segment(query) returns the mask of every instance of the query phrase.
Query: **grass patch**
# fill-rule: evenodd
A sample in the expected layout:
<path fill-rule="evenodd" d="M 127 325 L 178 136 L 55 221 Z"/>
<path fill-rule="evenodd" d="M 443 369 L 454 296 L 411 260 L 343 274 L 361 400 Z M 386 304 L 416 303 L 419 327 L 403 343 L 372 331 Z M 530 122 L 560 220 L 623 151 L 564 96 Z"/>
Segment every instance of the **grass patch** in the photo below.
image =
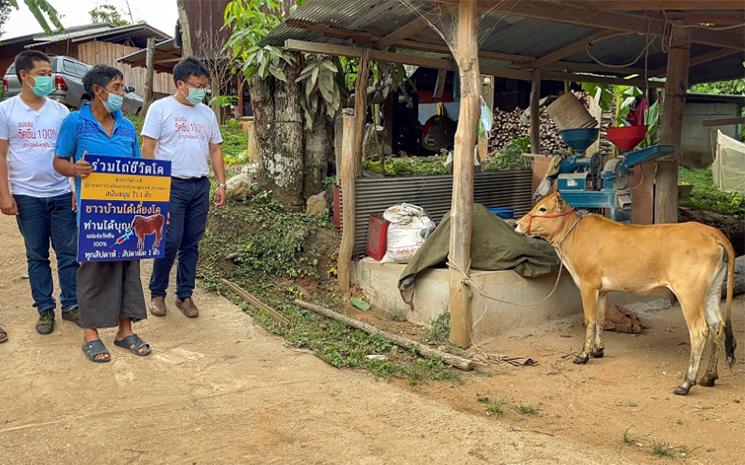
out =
<path fill-rule="evenodd" d="M 660 457 L 669 457 L 671 458 L 676 456 L 676 450 L 667 443 L 663 442 L 653 441 L 651 452 L 654 455 Z"/>
<path fill-rule="evenodd" d="M 679 180 L 681 184 L 693 185 L 693 190 L 690 195 L 681 199 L 680 204 L 686 207 L 698 210 L 704 210 L 727 215 L 745 215 L 745 196 L 739 193 L 723 191 L 716 186 L 713 181 L 712 172 L 710 168 L 698 169 L 679 168 Z"/>
<path fill-rule="evenodd" d="M 432 321 L 431 325 L 425 336 L 425 340 L 432 342 L 444 343 L 448 341 L 450 329 L 450 312 L 442 312 L 436 320 Z"/>
<path fill-rule="evenodd" d="M 520 404 L 517 408 L 518 412 L 524 415 L 537 415 L 539 412 L 539 408 L 529 404 Z"/>
<path fill-rule="evenodd" d="M 506 397 L 502 396 L 497 396 L 493 398 L 487 398 L 487 397 L 479 399 L 479 401 L 485 404 L 487 414 L 492 415 L 500 415 L 504 412 L 507 402 Z"/>

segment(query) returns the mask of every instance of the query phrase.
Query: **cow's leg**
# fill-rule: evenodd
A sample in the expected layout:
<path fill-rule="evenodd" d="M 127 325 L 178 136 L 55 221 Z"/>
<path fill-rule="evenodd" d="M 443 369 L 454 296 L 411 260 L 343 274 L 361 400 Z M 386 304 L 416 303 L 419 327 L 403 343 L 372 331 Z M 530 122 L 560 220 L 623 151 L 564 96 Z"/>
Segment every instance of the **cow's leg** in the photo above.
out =
<path fill-rule="evenodd" d="M 586 331 L 582 353 L 573 358 L 573 363 L 578 364 L 585 364 L 589 359 L 593 343 L 593 338 L 595 331 L 597 320 L 598 298 L 599 292 L 597 287 L 584 285 L 580 289 L 581 293 Z"/>
<path fill-rule="evenodd" d="M 598 297 L 597 318 L 595 326 L 594 344 L 590 354 L 593 358 L 603 358 L 604 354 L 604 345 L 602 341 L 602 337 L 603 329 L 606 318 L 607 292 L 600 291 Z"/>
<path fill-rule="evenodd" d="M 710 352 L 709 363 L 705 374 L 699 381 L 700 385 L 709 387 L 713 386 L 718 376 L 717 368 L 718 364 L 719 351 L 722 346 L 725 328 L 720 307 L 722 282 L 724 278 L 724 268 L 721 264 L 708 290 L 705 303 L 705 317 L 709 330 L 709 346 Z"/>
<path fill-rule="evenodd" d="M 676 292 L 680 303 L 689 332 L 690 342 L 690 349 L 689 366 L 685 377 L 683 381 L 678 387 L 674 389 L 673 393 L 677 395 L 686 395 L 692 386 L 696 384 L 696 378 L 699 368 L 704 346 L 708 336 L 709 331 L 704 315 L 705 297 L 707 289 L 703 286 L 689 283 L 690 287 L 683 292 Z"/>

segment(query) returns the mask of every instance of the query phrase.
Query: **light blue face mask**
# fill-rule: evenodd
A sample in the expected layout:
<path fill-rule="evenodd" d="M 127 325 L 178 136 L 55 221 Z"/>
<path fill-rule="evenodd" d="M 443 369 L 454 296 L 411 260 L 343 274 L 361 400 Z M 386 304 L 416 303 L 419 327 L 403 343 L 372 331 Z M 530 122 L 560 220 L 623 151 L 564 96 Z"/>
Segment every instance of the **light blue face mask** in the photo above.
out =
<path fill-rule="evenodd" d="M 188 100 L 194 105 L 201 103 L 206 95 L 207 89 L 203 88 L 193 88 L 186 86 L 189 88 L 189 92 L 187 96 L 187 100 Z"/>
<path fill-rule="evenodd" d="M 112 93 L 108 93 L 108 99 L 106 100 L 101 99 L 103 104 L 105 108 L 109 113 L 113 113 L 116 111 L 121 109 L 123 102 L 123 97 Z"/>
<path fill-rule="evenodd" d="M 50 76 L 34 76 L 34 84 L 31 88 L 32 92 L 36 95 L 40 97 L 44 97 L 48 95 L 52 92 L 53 88 L 53 78 Z"/>

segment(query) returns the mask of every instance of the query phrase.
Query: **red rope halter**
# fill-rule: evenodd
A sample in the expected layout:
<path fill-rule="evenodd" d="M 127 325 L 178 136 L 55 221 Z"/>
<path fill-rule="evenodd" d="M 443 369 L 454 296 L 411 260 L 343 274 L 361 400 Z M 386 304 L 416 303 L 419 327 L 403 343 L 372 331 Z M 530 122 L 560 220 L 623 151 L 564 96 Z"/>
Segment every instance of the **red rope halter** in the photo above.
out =
<path fill-rule="evenodd" d="M 532 222 L 534 218 L 558 218 L 562 217 L 564 218 L 570 214 L 574 213 L 574 209 L 569 208 L 566 212 L 556 214 L 538 215 L 528 213 L 529 222 L 528 224 L 527 233 L 530 237 L 531 234 Z"/>

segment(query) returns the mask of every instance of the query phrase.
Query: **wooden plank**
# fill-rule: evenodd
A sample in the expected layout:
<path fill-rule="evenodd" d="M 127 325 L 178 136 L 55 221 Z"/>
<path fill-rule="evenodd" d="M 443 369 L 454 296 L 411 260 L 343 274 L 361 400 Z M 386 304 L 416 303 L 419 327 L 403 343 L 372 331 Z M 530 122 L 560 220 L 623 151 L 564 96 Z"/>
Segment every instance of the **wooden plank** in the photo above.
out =
<path fill-rule="evenodd" d="M 539 107 L 541 79 L 540 75 L 541 71 L 537 69 L 533 71 L 533 79 L 531 84 L 530 105 L 530 122 L 531 152 L 534 154 L 541 154 L 540 143 L 540 111 Z"/>
<path fill-rule="evenodd" d="M 402 336 L 390 333 L 382 330 L 374 326 L 346 316 L 323 307 L 298 299 L 293 302 L 301 307 L 331 319 L 342 322 L 352 327 L 373 335 L 379 336 L 407 350 L 413 350 L 425 357 L 434 357 L 442 359 L 443 362 L 460 370 L 469 371 L 473 369 L 474 365 L 472 360 L 460 357 L 452 354 L 437 350 Z"/>
<path fill-rule="evenodd" d="M 450 278 L 449 282 L 450 322 L 450 342 L 457 346 L 465 348 L 471 346 L 472 318 L 470 304 L 471 297 L 466 281 L 470 273 L 470 252 L 472 231 L 474 152 L 476 144 L 476 127 L 479 117 L 480 73 L 478 55 L 478 31 L 479 27 L 478 2 L 474 0 L 464 0 L 458 4 L 457 47 L 454 53 L 459 69 L 461 88 L 460 110 L 454 145 L 453 176 L 453 184 L 449 249 Z"/>
<path fill-rule="evenodd" d="M 269 306 L 253 295 L 236 284 L 226 279 L 222 279 L 223 283 L 246 302 L 255 308 L 264 312 L 274 321 L 283 326 L 290 326 L 290 321 L 276 310 Z"/>
<path fill-rule="evenodd" d="M 691 58 L 689 64 L 689 68 L 706 63 L 738 53 L 742 53 L 741 51 L 727 48 L 721 48 L 692 57 Z M 665 65 L 653 71 L 653 74 L 658 75 L 665 75 L 667 68 L 667 63 Z"/>
<path fill-rule="evenodd" d="M 361 57 L 364 50 L 370 50 L 370 58 L 380 61 L 393 63 L 408 64 L 430 68 L 452 70 L 457 69 L 450 60 L 417 56 L 399 53 L 368 49 L 344 45 L 321 43 L 288 39 L 284 47 L 289 50 L 330 55 L 354 57 Z M 640 78 L 630 79 L 555 71 L 544 71 L 541 79 L 548 80 L 587 82 L 628 85 L 645 86 L 645 80 Z M 508 68 L 493 66 L 480 66 L 482 73 L 501 78 L 532 81 L 532 73 L 528 70 Z M 656 81 L 649 81 L 648 86 L 653 87 L 664 87 L 664 83 Z"/>
<path fill-rule="evenodd" d="M 601 39 L 616 35 L 616 32 L 606 31 L 601 31 L 590 35 L 582 39 L 560 48 L 557 50 L 535 60 L 524 64 L 523 67 L 538 69 L 542 68 L 549 64 L 554 63 L 564 58 L 584 50 L 590 44 Z"/>
<path fill-rule="evenodd" d="M 682 137 L 683 118 L 688 80 L 688 71 L 690 55 L 690 46 L 688 30 L 675 27 L 672 32 L 670 49 L 668 55 L 667 78 L 663 103 L 660 140 L 660 144 L 674 144 L 679 147 L 675 154 L 659 160 L 655 180 L 655 208 L 654 223 L 677 223 L 678 191 L 678 159 Z"/>
<path fill-rule="evenodd" d="M 729 125 L 745 124 L 745 117 L 734 117 L 732 118 L 725 118 L 704 120 L 701 124 L 705 127 L 711 127 Z"/>
<path fill-rule="evenodd" d="M 415 18 L 403 26 L 388 34 L 381 39 L 377 44 L 377 48 L 382 49 L 386 49 L 402 40 L 406 39 L 423 30 L 427 29 L 429 26 L 429 22 L 436 20 L 440 15 L 441 10 L 438 7 L 433 10 L 426 13 L 424 18 L 417 13 Z"/>
<path fill-rule="evenodd" d="M 342 113 L 342 148 L 340 178 L 343 202 L 342 215 L 342 236 L 337 261 L 338 286 L 345 296 L 349 291 L 351 278 L 351 263 L 354 245 L 356 204 L 355 184 L 356 174 L 358 170 L 354 144 L 355 118 L 351 109 L 344 109 Z"/>

